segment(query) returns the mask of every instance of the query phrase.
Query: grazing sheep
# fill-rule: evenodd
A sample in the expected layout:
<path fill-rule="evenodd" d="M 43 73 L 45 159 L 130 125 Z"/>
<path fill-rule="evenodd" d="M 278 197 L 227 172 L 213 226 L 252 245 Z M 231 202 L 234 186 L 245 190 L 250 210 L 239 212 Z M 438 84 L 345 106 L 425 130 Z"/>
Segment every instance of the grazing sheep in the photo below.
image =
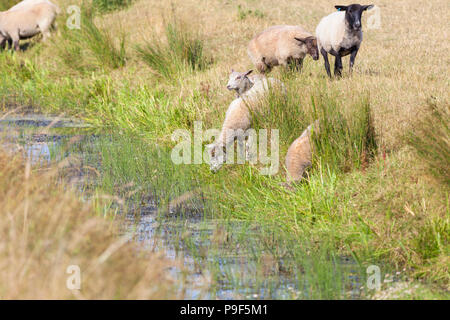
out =
<path fill-rule="evenodd" d="M 7 11 L 13 11 L 19 9 L 31 8 L 33 6 L 39 4 L 44 3 L 55 6 L 57 8 L 57 12 L 59 15 L 60 11 L 59 7 L 55 4 L 48 0 L 23 0 L 12 7 Z"/>
<path fill-rule="evenodd" d="M 210 170 L 213 172 L 217 172 L 226 160 L 226 148 L 234 144 L 235 139 L 237 138 L 236 134 L 242 134 L 251 126 L 251 114 L 243 98 L 237 98 L 231 102 L 227 110 L 220 134 L 217 140 L 213 143 L 206 146 L 207 149 L 210 156 Z"/>
<path fill-rule="evenodd" d="M 210 157 L 210 167 L 211 171 L 215 172 L 219 170 L 226 159 L 226 149 L 234 144 L 235 139 L 243 141 L 246 135 L 246 130 L 250 128 L 251 124 L 251 114 L 249 108 L 256 108 L 260 102 L 262 97 L 269 91 L 268 80 L 273 84 L 284 86 L 280 81 L 273 79 L 267 79 L 263 76 L 256 76 L 252 77 L 253 83 L 248 77 L 252 70 L 243 73 L 232 72 L 236 77 L 231 78 L 227 87 L 230 90 L 236 90 L 238 94 L 237 98 L 231 102 L 226 113 L 224 122 L 222 126 L 221 132 L 217 140 L 213 143 L 206 146 Z M 253 157 L 250 150 L 253 142 L 251 135 L 248 135 L 246 145 L 246 159 L 249 160 Z M 238 74 L 242 78 L 236 79 Z"/>
<path fill-rule="evenodd" d="M 303 177 L 306 169 L 310 167 L 312 163 L 311 132 L 319 133 L 319 121 L 316 120 L 313 124 L 309 125 L 303 132 L 300 137 L 295 140 L 288 149 L 285 162 L 287 171 L 287 184 L 300 181 Z"/>
<path fill-rule="evenodd" d="M 5 42 L 8 41 L 12 41 L 15 51 L 19 50 L 19 41 L 22 39 L 28 39 L 42 32 L 44 42 L 50 35 L 50 29 L 56 18 L 57 12 L 57 7 L 45 3 L 41 3 L 28 8 L 24 8 L 10 11 L 0 12 L 0 48 L 4 48 Z"/>
<path fill-rule="evenodd" d="M 335 67 L 334 72 L 335 76 L 341 76 L 342 66 L 342 57 L 351 54 L 350 58 L 349 71 L 351 74 L 356 55 L 360 47 L 362 39 L 361 18 L 362 12 L 373 7 L 373 5 L 365 5 L 354 4 L 347 6 L 339 5 L 334 7 L 339 10 L 321 19 L 316 29 L 316 33 L 318 48 L 325 61 L 325 66 L 328 76 L 331 77 L 330 65 L 328 59 L 328 52 L 335 57 Z"/>
<path fill-rule="evenodd" d="M 314 60 L 318 60 L 319 56 L 316 38 L 300 26 L 280 25 L 270 27 L 254 37 L 250 42 L 248 46 L 248 55 L 260 73 L 269 72 L 275 66 L 282 65 L 286 67 L 289 64 L 294 64 L 297 70 L 301 72 L 304 57 L 309 53 Z"/>
<path fill-rule="evenodd" d="M 286 89 L 283 83 L 277 79 L 271 78 L 267 78 L 263 75 L 259 74 L 255 75 L 249 75 L 254 71 L 252 70 L 243 73 L 235 71 L 232 68 L 227 85 L 227 89 L 236 91 L 236 97 L 239 98 L 240 97 L 251 88 L 254 88 L 254 92 L 260 92 L 267 91 L 269 87 L 280 88 L 286 95 Z"/>

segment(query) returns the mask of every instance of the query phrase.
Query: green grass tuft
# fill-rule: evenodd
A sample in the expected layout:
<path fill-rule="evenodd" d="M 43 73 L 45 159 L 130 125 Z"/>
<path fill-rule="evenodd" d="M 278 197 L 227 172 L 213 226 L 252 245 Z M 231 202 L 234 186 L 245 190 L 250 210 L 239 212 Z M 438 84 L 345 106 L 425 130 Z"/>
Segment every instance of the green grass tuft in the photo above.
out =
<path fill-rule="evenodd" d="M 314 113 L 314 118 L 319 120 L 320 124 L 320 132 L 313 134 L 313 138 L 315 147 L 314 155 L 317 160 L 335 170 L 346 172 L 356 169 L 365 169 L 368 165 L 369 160 L 375 155 L 377 148 L 369 100 L 364 98 L 352 106 L 345 117 L 335 98 L 328 96 L 321 95 L 317 97 L 312 97 L 312 102 Z"/>
<path fill-rule="evenodd" d="M 204 53 L 204 46 L 203 41 L 196 36 L 188 32 L 177 22 L 173 22 L 166 25 L 165 32 L 167 43 L 165 43 L 160 39 L 155 38 L 151 41 L 142 46 L 138 45 L 136 48 L 137 53 L 144 62 L 151 67 L 154 72 L 161 77 L 166 78 L 170 78 L 178 74 L 191 71 L 204 70 L 210 64 L 211 60 L 206 57 Z"/>
<path fill-rule="evenodd" d="M 103 13 L 110 12 L 116 10 L 120 10 L 129 6 L 133 1 L 131 0 L 92 0 L 92 8 L 98 12 Z"/>
<path fill-rule="evenodd" d="M 89 9 L 82 9 L 81 24 L 81 29 L 73 29 L 63 28 L 61 37 L 57 41 L 63 42 L 56 46 L 57 52 L 64 64 L 73 70 L 81 72 L 90 72 L 95 70 L 110 69 L 116 69 L 122 67 L 126 64 L 125 33 L 119 34 L 118 38 L 119 42 L 117 45 L 112 35 L 107 31 L 100 28 L 95 24 L 92 11 Z"/>
<path fill-rule="evenodd" d="M 428 106 L 428 113 L 416 123 L 416 125 L 410 129 L 406 136 L 407 143 L 417 152 L 418 156 L 422 159 L 436 179 L 450 187 L 450 109 L 448 105 L 440 105 L 434 101 L 429 101 Z"/>

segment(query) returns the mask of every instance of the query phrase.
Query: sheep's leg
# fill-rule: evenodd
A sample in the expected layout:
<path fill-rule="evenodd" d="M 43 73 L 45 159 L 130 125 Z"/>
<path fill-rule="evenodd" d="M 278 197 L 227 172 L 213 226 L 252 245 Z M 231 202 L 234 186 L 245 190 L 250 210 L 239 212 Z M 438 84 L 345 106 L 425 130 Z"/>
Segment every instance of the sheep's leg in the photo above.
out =
<path fill-rule="evenodd" d="M 335 57 L 335 64 L 334 75 L 338 77 L 341 77 L 342 75 L 342 68 L 343 70 L 342 62 L 342 58 L 338 53 Z"/>
<path fill-rule="evenodd" d="M 283 60 L 282 60 L 280 64 L 286 68 L 290 71 L 294 71 L 295 68 L 296 70 L 296 63 L 295 59 L 289 57 Z"/>
<path fill-rule="evenodd" d="M 20 39 L 20 35 L 19 30 L 16 30 L 14 33 L 10 34 L 10 37 L 12 41 L 14 48 L 15 51 L 19 51 L 20 48 L 19 43 Z"/>
<path fill-rule="evenodd" d="M 263 74 L 269 73 L 271 71 L 272 67 L 272 66 L 265 62 L 266 58 L 264 57 L 262 57 L 261 61 L 257 66 L 259 72 Z"/>
<path fill-rule="evenodd" d="M 43 34 L 43 40 L 41 41 L 45 42 L 49 37 L 50 39 L 51 34 L 49 30 L 47 30 L 41 34 Z"/>
<path fill-rule="evenodd" d="M 42 41 L 45 42 L 51 35 L 51 34 L 50 30 L 52 25 L 46 21 L 47 22 L 42 23 L 39 27 L 43 36 L 43 37 Z"/>
<path fill-rule="evenodd" d="M 13 47 L 13 43 L 12 39 L 9 38 L 7 41 L 8 45 L 8 50 L 11 50 Z"/>
<path fill-rule="evenodd" d="M 12 39 L 13 46 L 15 51 L 19 51 L 20 49 L 19 43 L 20 39 L 20 37 L 18 36 L 16 37 L 11 37 Z"/>
<path fill-rule="evenodd" d="M 0 49 L 3 50 L 5 49 L 7 40 L 5 36 L 4 38 L 4 36 L 0 34 Z"/>
<path fill-rule="evenodd" d="M 329 65 L 328 55 L 327 51 L 322 48 L 321 51 L 321 53 L 324 59 L 325 63 L 325 68 L 327 73 L 330 78 L 331 78 L 330 63 Z"/>
<path fill-rule="evenodd" d="M 303 60 L 304 59 L 300 58 L 296 60 L 296 68 L 297 72 L 301 73 L 302 72 L 303 64 Z"/>
<path fill-rule="evenodd" d="M 356 56 L 358 52 L 358 49 L 360 48 L 356 48 L 352 50 L 350 58 L 349 71 L 351 75 L 352 73 L 353 67 Z"/>

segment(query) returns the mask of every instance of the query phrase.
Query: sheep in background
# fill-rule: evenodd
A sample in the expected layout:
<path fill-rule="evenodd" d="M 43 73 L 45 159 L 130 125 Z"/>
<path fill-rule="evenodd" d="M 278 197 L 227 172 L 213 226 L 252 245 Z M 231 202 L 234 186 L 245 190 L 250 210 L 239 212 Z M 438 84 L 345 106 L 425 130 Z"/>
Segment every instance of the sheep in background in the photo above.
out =
<path fill-rule="evenodd" d="M 12 7 L 7 11 L 13 11 L 19 9 L 31 8 L 32 7 L 35 5 L 39 4 L 44 3 L 54 6 L 57 8 L 57 14 L 60 14 L 60 10 L 58 6 L 50 1 L 48 0 L 23 0 Z"/>
<path fill-rule="evenodd" d="M 293 63 L 300 72 L 302 68 L 303 60 L 307 54 L 310 54 L 314 60 L 318 60 L 319 56 L 316 38 L 310 33 L 300 26 L 281 25 L 270 27 L 254 37 L 250 42 L 248 46 L 248 55 L 260 73 L 269 72 L 275 66 L 281 65 L 286 66 Z"/>
<path fill-rule="evenodd" d="M 218 171 L 226 160 L 226 149 L 234 144 L 235 138 L 239 142 L 243 141 L 246 135 L 245 131 L 251 127 L 251 113 L 249 108 L 256 108 L 260 104 L 263 97 L 269 90 L 268 81 L 273 85 L 281 85 L 284 89 L 284 85 L 280 81 L 273 79 L 268 79 L 263 76 L 256 76 L 252 78 L 254 83 L 248 77 L 252 70 L 243 73 L 233 72 L 227 87 L 230 90 L 236 90 L 239 97 L 232 101 L 227 110 L 220 134 L 217 140 L 213 143 L 206 146 L 210 157 L 210 169 L 214 172 Z M 245 147 L 246 155 L 246 159 L 252 161 L 254 154 L 253 142 L 249 134 Z"/>
<path fill-rule="evenodd" d="M 313 124 L 309 125 L 297 139 L 292 143 L 287 152 L 286 157 L 285 163 L 287 171 L 287 183 L 289 184 L 300 181 L 303 177 L 306 170 L 308 168 L 312 165 L 312 155 L 311 136 L 311 132 L 318 133 L 319 131 L 319 122 L 317 119 Z"/>
<path fill-rule="evenodd" d="M 286 88 L 282 82 L 274 78 L 267 78 L 263 75 L 259 74 L 255 75 L 249 75 L 254 71 L 252 70 L 243 73 L 235 71 L 232 68 L 227 85 L 227 89 L 236 91 L 236 97 L 239 98 L 245 93 L 252 88 L 254 88 L 254 92 L 258 92 L 261 93 L 268 90 L 269 86 L 276 88 L 281 89 L 284 94 L 286 94 Z"/>
<path fill-rule="evenodd" d="M 335 76 L 341 76 L 342 66 L 342 57 L 350 54 L 349 72 L 351 73 L 356 55 L 360 47 L 362 40 L 361 18 L 362 12 L 373 7 L 373 5 L 365 5 L 353 4 L 348 6 L 337 5 L 335 8 L 340 10 L 322 18 L 316 29 L 316 33 L 318 48 L 325 61 L 325 66 L 328 76 L 331 77 L 330 65 L 328 58 L 328 52 L 335 57 L 335 67 L 334 72 Z"/>
<path fill-rule="evenodd" d="M 42 32 L 44 42 L 50 35 L 50 29 L 55 21 L 57 14 L 57 7 L 45 3 L 41 3 L 28 8 L 24 8 L 10 11 L 0 12 L 0 48 L 5 48 L 5 41 L 12 42 L 16 51 L 19 50 L 19 41 L 22 39 L 28 39 Z"/>

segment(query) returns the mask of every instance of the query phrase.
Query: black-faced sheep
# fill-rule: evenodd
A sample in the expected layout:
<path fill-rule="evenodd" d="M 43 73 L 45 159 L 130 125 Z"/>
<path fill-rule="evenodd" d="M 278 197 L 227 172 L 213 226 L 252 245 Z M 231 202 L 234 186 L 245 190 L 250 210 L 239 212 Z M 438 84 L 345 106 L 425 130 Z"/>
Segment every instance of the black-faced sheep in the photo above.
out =
<path fill-rule="evenodd" d="M 342 65 L 342 57 L 350 54 L 350 61 L 349 70 L 351 74 L 355 59 L 361 44 L 363 36 L 362 37 L 361 18 L 362 12 L 373 7 L 373 5 L 365 5 L 353 4 L 348 6 L 337 5 L 335 8 L 340 10 L 322 18 L 316 29 L 316 33 L 318 48 L 324 58 L 326 71 L 329 77 L 331 77 L 330 65 L 328 58 L 328 52 L 335 57 L 335 65 L 334 74 L 341 77 Z"/>

